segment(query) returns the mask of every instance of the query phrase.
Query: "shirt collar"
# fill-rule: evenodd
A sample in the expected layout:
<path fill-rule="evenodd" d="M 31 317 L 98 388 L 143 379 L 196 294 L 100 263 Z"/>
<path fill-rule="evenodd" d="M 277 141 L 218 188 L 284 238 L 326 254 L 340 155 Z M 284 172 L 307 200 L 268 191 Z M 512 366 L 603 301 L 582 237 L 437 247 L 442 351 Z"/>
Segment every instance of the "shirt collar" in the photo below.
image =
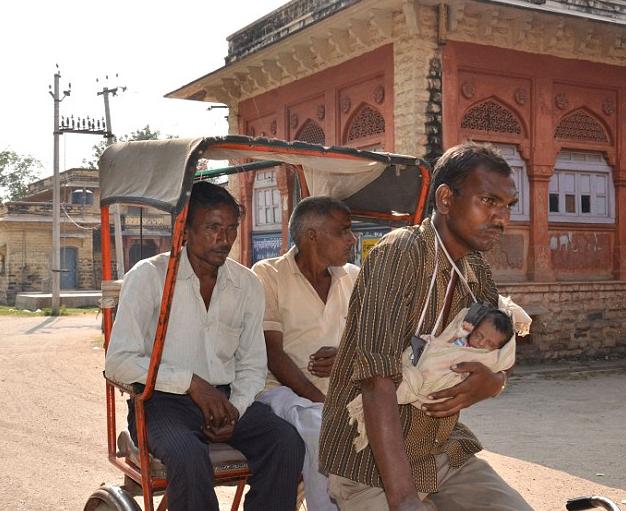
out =
<path fill-rule="evenodd" d="M 218 268 L 218 276 L 216 285 L 222 288 L 228 284 L 238 288 L 241 286 L 240 281 L 236 274 L 232 270 L 228 257 L 225 263 Z M 188 258 L 187 245 L 185 245 L 181 253 L 177 277 L 177 279 L 186 280 L 197 277 Z"/>
<path fill-rule="evenodd" d="M 300 270 L 295 259 L 298 252 L 298 248 L 294 245 L 284 256 L 287 262 L 292 273 L 297 274 L 301 274 Z M 329 266 L 328 270 L 332 277 L 339 279 L 347 275 L 348 273 L 344 266 Z"/>

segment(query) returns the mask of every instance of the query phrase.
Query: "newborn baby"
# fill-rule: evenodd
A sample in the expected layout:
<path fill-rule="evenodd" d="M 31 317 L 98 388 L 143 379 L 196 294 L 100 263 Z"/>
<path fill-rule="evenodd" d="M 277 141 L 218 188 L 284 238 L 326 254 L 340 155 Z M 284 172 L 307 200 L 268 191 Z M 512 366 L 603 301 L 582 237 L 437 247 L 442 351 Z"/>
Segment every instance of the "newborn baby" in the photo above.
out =
<path fill-rule="evenodd" d="M 462 324 L 463 329 L 468 333 L 465 336 L 456 338 L 452 342 L 455 346 L 478 348 L 485 349 L 490 351 L 501 348 L 514 335 L 512 319 L 501 310 L 477 304 L 474 304 L 470 309 L 465 318 Z M 476 311 L 471 310 L 477 305 Z"/>
<path fill-rule="evenodd" d="M 461 382 L 468 375 L 452 371 L 451 367 L 462 362 L 480 362 L 495 372 L 506 370 L 512 367 L 515 361 L 515 332 L 522 336 L 528 334 L 531 320 L 524 310 L 510 299 L 500 296 L 497 309 L 481 304 L 475 304 L 469 308 L 462 309 L 439 336 L 427 335 L 412 338 L 410 346 L 406 348 L 402 355 L 402 379 L 396 391 L 398 405 L 410 404 L 419 408 L 426 402 L 433 402 L 428 396 L 437 391 L 449 388 Z M 369 445 L 364 421 L 361 393 L 347 405 L 350 424 L 356 423 L 358 434 L 354 441 L 355 448 L 358 452 Z"/>

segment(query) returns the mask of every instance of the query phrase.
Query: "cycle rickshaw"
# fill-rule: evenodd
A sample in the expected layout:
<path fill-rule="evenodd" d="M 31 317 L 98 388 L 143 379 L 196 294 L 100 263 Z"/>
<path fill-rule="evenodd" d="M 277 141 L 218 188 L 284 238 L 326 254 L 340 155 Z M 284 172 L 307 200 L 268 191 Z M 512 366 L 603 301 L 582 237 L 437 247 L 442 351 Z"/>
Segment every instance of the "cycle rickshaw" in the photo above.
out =
<path fill-rule="evenodd" d="M 355 219 L 365 219 L 392 226 L 412 224 L 420 221 L 424 212 L 430 180 L 427 165 L 418 158 L 394 154 L 366 151 L 343 147 L 328 147 L 312 144 L 242 136 L 229 136 L 216 138 L 174 139 L 159 141 L 137 141 L 114 144 L 105 151 L 100 160 L 102 272 L 103 296 L 113 289 L 109 206 L 113 204 L 125 204 L 155 207 L 172 215 L 171 250 L 162 298 L 159 318 L 145 388 L 139 393 L 131 386 L 106 379 L 107 437 L 109 461 L 124 473 L 124 485 L 104 485 L 90 496 L 85 506 L 85 511 L 135 511 L 140 509 L 135 497 L 142 494 L 145 511 L 154 510 L 153 495 L 164 492 L 167 484 L 166 466 L 150 455 L 144 413 L 144 402 L 150 398 L 154 390 L 166 333 L 181 249 L 190 191 L 194 181 L 220 176 L 287 165 L 296 175 L 300 196 L 329 195 L 345 201 L 351 209 Z M 237 488 L 231 510 L 238 509 L 249 473 L 246 461 L 242 454 L 226 444 L 213 444 L 210 449 L 216 485 L 235 484 Z M 115 388 L 133 397 L 137 420 L 137 447 L 127 432 L 122 431 L 117 439 Z M 113 299 L 104 299 L 103 304 L 105 351 L 110 339 L 115 304 Z M 212 160 L 225 160 L 240 162 L 221 169 L 196 171 L 200 158 Z M 164 496 L 157 509 L 167 509 L 167 500 Z"/>

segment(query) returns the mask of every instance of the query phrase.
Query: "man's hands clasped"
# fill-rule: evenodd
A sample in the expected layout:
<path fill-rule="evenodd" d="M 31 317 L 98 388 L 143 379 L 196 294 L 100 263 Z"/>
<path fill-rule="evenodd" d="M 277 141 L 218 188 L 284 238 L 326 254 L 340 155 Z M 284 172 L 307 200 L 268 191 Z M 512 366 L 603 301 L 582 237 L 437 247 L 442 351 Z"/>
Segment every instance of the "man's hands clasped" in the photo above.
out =
<path fill-rule="evenodd" d="M 239 412 L 230 402 L 224 393 L 214 387 L 205 380 L 194 374 L 192 378 L 188 393 L 191 398 L 200 409 L 204 419 L 203 431 L 207 437 L 212 442 L 226 442 L 231 438 L 236 424 L 239 418 Z"/>

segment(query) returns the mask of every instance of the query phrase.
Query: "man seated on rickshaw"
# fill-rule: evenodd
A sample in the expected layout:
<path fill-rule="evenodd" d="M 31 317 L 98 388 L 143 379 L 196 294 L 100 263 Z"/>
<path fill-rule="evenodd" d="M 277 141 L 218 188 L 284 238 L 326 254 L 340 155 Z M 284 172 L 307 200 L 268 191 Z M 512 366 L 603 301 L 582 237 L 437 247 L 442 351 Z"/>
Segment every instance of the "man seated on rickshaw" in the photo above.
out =
<path fill-rule="evenodd" d="M 220 511 L 212 483 L 213 473 L 208 444 L 216 442 L 228 443 L 246 456 L 253 475 L 249 480 L 251 488 L 246 497 L 246 510 L 294 511 L 297 485 L 302 468 L 304 453 L 303 443 L 295 429 L 272 412 L 269 406 L 253 400 L 265 383 L 267 361 L 262 329 L 264 306 L 264 289 L 251 271 L 227 257 L 236 238 L 241 212 L 239 205 L 223 187 L 201 181 L 192 188 L 185 232 L 186 243 L 181 254 L 168 328 L 154 394 L 144 405 L 150 451 L 166 464 L 168 508 L 172 511 L 191 510 Z M 125 276 L 116 317 L 106 358 L 106 377 L 127 384 L 145 384 L 158 319 L 169 255 L 165 253 L 139 262 Z M 128 426 L 135 443 L 137 434 L 134 406 L 129 402 Z"/>
<path fill-rule="evenodd" d="M 329 197 L 312 197 L 303 200 L 295 208 L 289 222 L 289 230 L 295 246 L 283 256 L 259 262 L 252 268 L 265 287 L 266 307 L 263 325 L 268 354 L 269 372 L 265 391 L 259 398 L 261 402 L 269 404 L 275 413 L 295 426 L 307 445 L 303 474 L 308 511 L 336 511 L 337 507 L 328 494 L 328 479 L 318 471 L 319 438 L 323 404 L 328 387 L 330 374 L 344 326 L 351 292 L 359 270 L 356 266 L 347 263 L 356 240 L 352 232 L 350 211 L 344 203 Z"/>

